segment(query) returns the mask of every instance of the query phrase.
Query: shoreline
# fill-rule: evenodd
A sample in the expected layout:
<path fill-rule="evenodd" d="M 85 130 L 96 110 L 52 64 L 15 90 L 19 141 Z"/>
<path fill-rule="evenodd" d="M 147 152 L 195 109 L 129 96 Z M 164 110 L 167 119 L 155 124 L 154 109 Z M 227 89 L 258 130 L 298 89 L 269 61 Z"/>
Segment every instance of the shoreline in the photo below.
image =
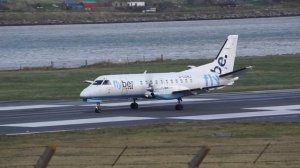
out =
<path fill-rule="evenodd" d="M 159 22 L 174 22 L 179 21 L 177 22 L 192 21 L 196 21 L 215 20 L 226 20 L 243 19 L 270 18 L 289 17 L 295 17 L 300 16 L 300 14 L 296 14 L 298 15 L 292 15 L 274 16 L 269 16 L 247 17 L 242 17 L 222 18 L 218 18 L 200 19 L 202 18 L 196 19 L 177 19 L 171 20 L 173 19 L 165 20 L 149 20 L 131 21 L 121 21 L 103 22 L 81 22 L 63 23 L 35 23 L 17 24 L 4 24 L 6 25 L 0 24 L 0 27 L 9 26 L 34 26 L 53 25 L 70 25 L 89 24 L 109 24 L 128 23 L 140 23 Z"/>
<path fill-rule="evenodd" d="M 25 19 L 21 20 L 17 20 L 9 21 L 5 20 L 0 21 L 0 27 L 5 26 L 25 26 L 48 25 L 65 25 L 88 24 L 104 24 L 127 23 L 135 23 L 158 22 L 188 21 L 214 20 L 239 19 L 264 18 L 289 17 L 293 17 L 300 16 L 300 12 L 289 12 L 285 13 L 278 11 L 271 14 L 259 14 L 255 13 L 251 14 L 240 14 L 234 13 L 222 15 L 218 14 L 210 14 L 188 13 L 161 13 L 149 14 L 143 15 L 139 13 L 127 14 L 117 13 L 116 15 L 108 16 L 102 13 L 92 12 L 82 12 L 76 13 L 62 12 L 55 12 L 43 17 L 44 13 L 28 12 L 23 14 L 30 18 L 32 16 L 40 14 L 38 17 L 40 17 L 43 19 L 34 18 L 38 20 L 35 20 L 30 21 Z M 60 14 L 67 18 L 74 17 L 69 20 L 61 19 L 57 19 L 51 18 Z M 13 14 L 20 15 L 20 13 L 10 13 Z M 85 19 L 86 17 L 90 17 L 90 19 Z M 81 19 L 77 19 L 80 15 Z M 0 14 L 0 20 L 1 18 L 1 12 Z"/>

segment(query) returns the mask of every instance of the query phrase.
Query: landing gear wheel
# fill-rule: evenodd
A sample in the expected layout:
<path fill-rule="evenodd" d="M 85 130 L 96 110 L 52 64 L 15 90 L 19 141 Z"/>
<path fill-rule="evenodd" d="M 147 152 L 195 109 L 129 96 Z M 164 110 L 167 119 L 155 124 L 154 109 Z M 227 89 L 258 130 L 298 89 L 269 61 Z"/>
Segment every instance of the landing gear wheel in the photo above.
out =
<path fill-rule="evenodd" d="M 132 102 L 130 106 L 131 108 L 132 109 L 138 109 L 138 104 L 136 102 L 137 98 L 133 98 L 133 104 Z"/>
<path fill-rule="evenodd" d="M 101 109 L 99 109 L 95 108 L 95 113 L 100 113 L 101 111 Z"/>
<path fill-rule="evenodd" d="M 100 113 L 101 111 L 100 103 L 97 103 L 96 107 L 95 108 L 95 113 Z"/>
<path fill-rule="evenodd" d="M 183 110 L 183 105 L 181 104 L 182 100 L 182 98 L 178 98 L 177 101 L 178 99 L 178 103 L 175 107 L 175 110 Z"/>
<path fill-rule="evenodd" d="M 182 104 L 178 104 L 175 106 L 175 110 L 183 110 L 183 105 Z"/>
<path fill-rule="evenodd" d="M 138 109 L 138 104 L 134 102 L 135 103 L 131 103 L 130 107 L 132 108 L 130 109 Z"/>

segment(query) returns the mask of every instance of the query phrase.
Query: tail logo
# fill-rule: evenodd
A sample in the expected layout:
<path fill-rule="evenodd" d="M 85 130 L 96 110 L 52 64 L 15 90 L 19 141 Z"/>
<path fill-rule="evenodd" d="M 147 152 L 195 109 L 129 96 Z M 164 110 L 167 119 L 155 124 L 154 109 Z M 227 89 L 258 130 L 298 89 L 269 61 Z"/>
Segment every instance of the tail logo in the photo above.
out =
<path fill-rule="evenodd" d="M 210 71 L 215 73 L 222 74 L 222 66 L 223 68 L 226 64 L 226 60 L 228 56 L 226 55 L 223 57 L 218 57 L 217 63 L 218 63 L 214 68 L 210 70 Z"/>

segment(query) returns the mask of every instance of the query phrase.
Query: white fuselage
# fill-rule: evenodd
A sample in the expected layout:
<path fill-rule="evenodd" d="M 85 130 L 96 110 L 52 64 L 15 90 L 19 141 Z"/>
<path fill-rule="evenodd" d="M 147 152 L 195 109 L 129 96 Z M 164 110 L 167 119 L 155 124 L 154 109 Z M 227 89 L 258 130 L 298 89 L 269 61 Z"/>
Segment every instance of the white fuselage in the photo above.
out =
<path fill-rule="evenodd" d="M 99 100 L 117 98 L 151 98 L 170 99 L 174 99 L 183 96 L 180 94 L 173 94 L 173 92 L 185 90 L 201 89 L 203 88 L 226 85 L 229 81 L 221 79 L 220 81 L 219 74 L 207 71 L 206 73 L 199 73 L 199 71 L 193 71 L 193 69 L 180 72 L 160 73 L 129 74 L 117 75 L 110 75 L 100 76 L 92 83 L 86 88 L 81 92 L 80 97 L 84 99 L 84 98 L 97 101 Z M 156 96 L 151 95 L 151 90 L 154 90 L 153 94 Z"/>

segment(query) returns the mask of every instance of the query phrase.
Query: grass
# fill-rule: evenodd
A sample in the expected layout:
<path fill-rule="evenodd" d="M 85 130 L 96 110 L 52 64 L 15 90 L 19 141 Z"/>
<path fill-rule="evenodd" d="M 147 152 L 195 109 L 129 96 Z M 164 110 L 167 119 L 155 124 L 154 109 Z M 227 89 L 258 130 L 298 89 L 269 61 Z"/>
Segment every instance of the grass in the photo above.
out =
<path fill-rule="evenodd" d="M 137 167 L 186 167 L 201 145 L 208 145 L 211 149 L 201 167 L 211 168 L 209 167 L 236 168 L 243 167 L 247 168 L 258 167 L 263 168 L 280 167 L 295 168 L 299 166 L 300 148 L 300 123 L 233 123 L 211 122 L 189 122 L 187 123 L 163 124 L 140 126 L 133 126 L 121 128 L 111 128 L 62 132 L 12 136 L 0 135 L 0 167 L 33 167 L 43 150 L 45 145 L 54 144 L 58 146 L 55 154 L 50 163 L 50 167 L 68 168 L 79 167 L 110 167 L 124 148 L 129 146 L 114 167 L 126 168 Z M 104 63 L 83 68 L 73 69 L 54 69 L 40 68 L 17 71 L 0 71 L 0 100 L 33 99 L 47 99 L 78 98 L 79 93 L 86 85 L 80 82 L 86 79 L 95 79 L 98 75 L 120 73 L 142 73 L 146 68 L 149 72 L 164 72 L 185 70 L 187 65 L 199 65 L 207 63 L 212 60 L 169 60 L 162 62 L 142 62 L 126 64 L 112 64 Z M 238 57 L 236 61 L 236 69 L 249 65 L 253 65 L 255 69 L 244 76 L 234 86 L 220 91 L 234 91 L 291 88 L 300 88 L 300 82 L 299 72 L 300 54 L 289 55 L 258 57 Z M 270 145 L 255 164 L 254 162 L 268 143 Z"/>
<path fill-rule="evenodd" d="M 170 60 L 162 62 L 158 61 L 152 62 L 141 62 L 125 64 L 111 64 L 103 63 L 87 67 L 88 68 L 68 69 L 45 69 L 47 68 L 30 69 L 18 71 L 0 71 L 0 100 L 25 100 L 48 99 L 77 99 L 81 90 L 87 85 L 81 82 L 87 80 L 92 80 L 101 75 L 108 74 L 142 73 L 148 69 L 148 73 L 178 71 L 186 69 L 186 65 L 201 65 L 212 61 L 203 59 L 201 60 Z M 293 55 L 270 56 L 260 57 L 237 57 L 235 68 L 239 68 L 250 65 L 254 66 L 254 70 L 240 78 L 234 85 L 218 91 L 222 92 L 275 89 L 300 88 L 300 65 L 300 54 Z"/>
<path fill-rule="evenodd" d="M 191 123 L 163 124 L 148 126 L 132 126 L 124 128 L 111 128 L 81 131 L 76 131 L 56 133 L 49 133 L 15 136 L 0 136 L 0 167 L 32 167 L 38 157 L 43 151 L 45 145 L 52 143 L 58 145 L 56 153 L 50 163 L 50 167 L 110 167 L 125 146 L 129 146 L 115 166 L 124 168 L 135 167 L 185 167 L 197 151 L 201 145 L 207 145 L 212 149 L 204 160 L 203 167 L 260 167 L 264 168 L 273 167 L 296 167 L 299 165 L 300 147 L 300 124 L 286 123 L 217 123 L 219 122 L 207 123 L 193 122 Z M 269 142 L 270 146 L 255 164 L 252 163 Z M 215 136 L 223 134 L 227 136 Z M 228 137 L 225 133 L 230 133 Z"/>

